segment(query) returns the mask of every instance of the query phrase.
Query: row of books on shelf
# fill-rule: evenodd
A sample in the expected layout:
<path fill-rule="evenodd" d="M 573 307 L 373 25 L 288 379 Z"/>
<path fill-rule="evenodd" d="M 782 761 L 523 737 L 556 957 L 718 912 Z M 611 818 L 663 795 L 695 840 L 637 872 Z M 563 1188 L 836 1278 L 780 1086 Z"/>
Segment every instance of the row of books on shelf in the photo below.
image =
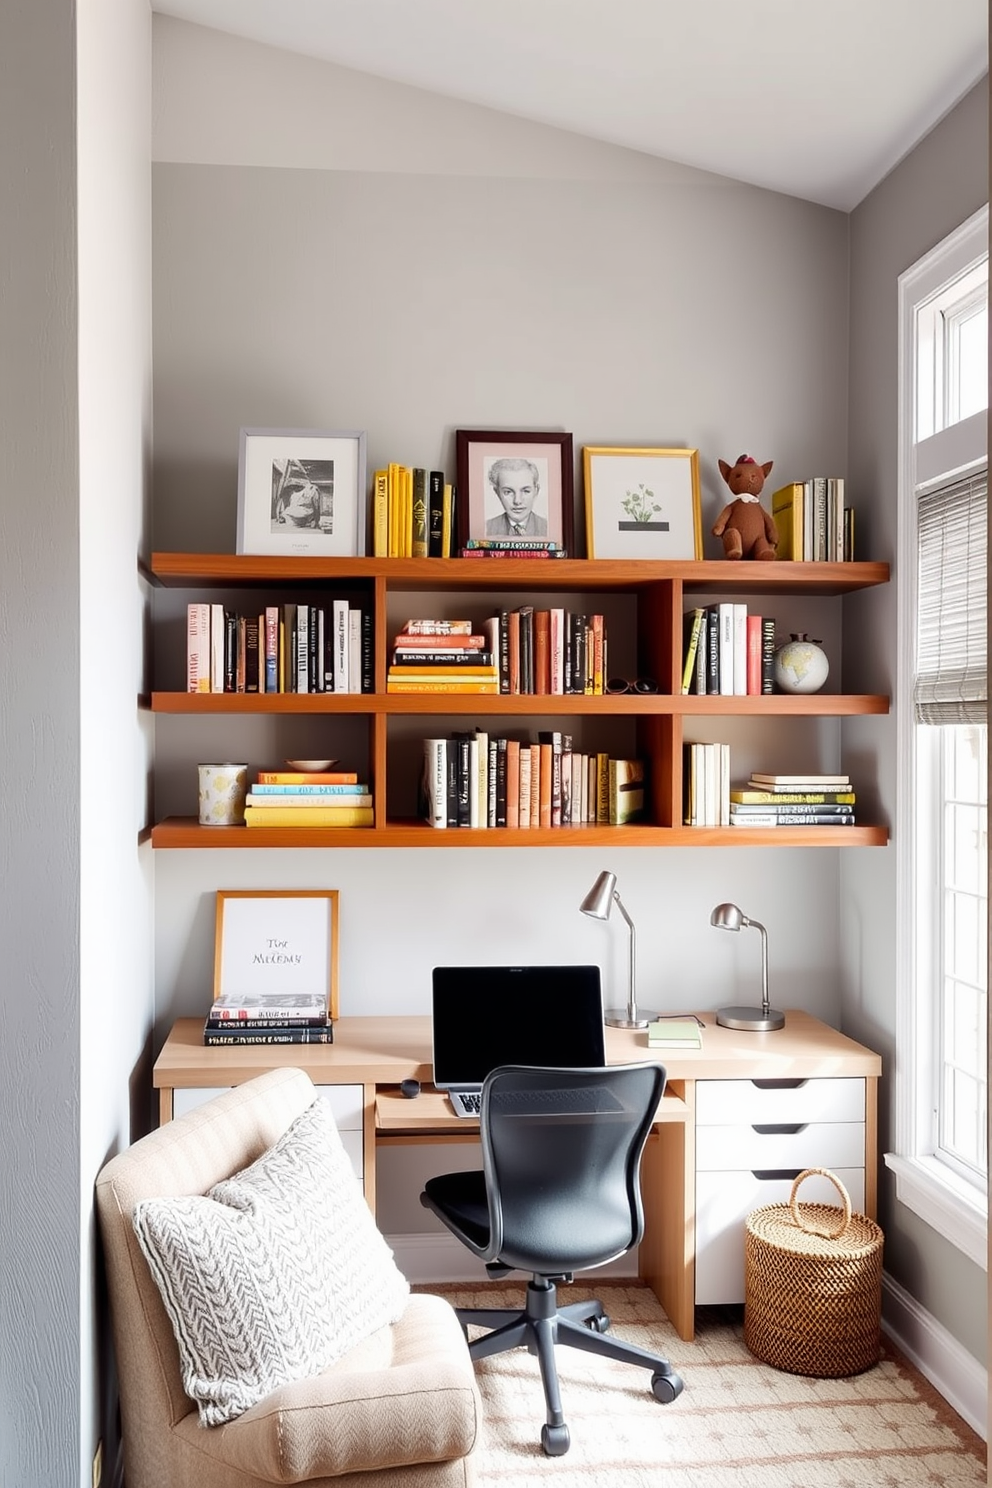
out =
<path fill-rule="evenodd" d="M 826 774 L 784 775 L 753 773 L 745 785 L 732 785 L 730 774 L 730 748 L 724 743 L 696 742 L 684 745 L 684 824 L 689 826 L 755 828 L 855 825 L 855 794 L 848 775 Z"/>
<path fill-rule="evenodd" d="M 372 554 L 378 557 L 450 557 L 454 555 L 455 509 L 455 487 L 445 481 L 444 472 L 390 462 L 387 467 L 375 471 L 372 486 L 371 520 Z"/>
<path fill-rule="evenodd" d="M 387 692 L 451 692 L 523 694 L 603 695 L 605 685 L 607 644 L 604 616 L 583 614 L 562 608 L 538 609 L 527 605 L 476 621 L 464 619 L 410 619 L 394 637 L 387 674 Z"/>
<path fill-rule="evenodd" d="M 778 532 L 777 559 L 789 561 L 822 561 L 831 562 L 854 561 L 854 509 L 845 505 L 844 479 L 837 477 L 815 477 L 802 481 L 791 482 L 774 492 L 771 499 L 771 512 Z"/>
<path fill-rule="evenodd" d="M 281 994 L 268 992 L 264 994 L 249 994 L 225 996 L 214 1001 L 204 1022 L 203 1040 L 205 1045 L 217 1047 L 250 1044 L 325 1044 L 333 1042 L 333 1026 L 326 997 L 299 993 Z"/>
<path fill-rule="evenodd" d="M 338 771 L 261 771 L 247 793 L 244 813 L 245 825 L 250 828 L 297 827 L 301 828 L 372 827 L 374 818 L 373 797 L 368 783 L 359 781 L 358 772 Z"/>
<path fill-rule="evenodd" d="M 558 731 L 539 731 L 537 742 L 492 736 L 478 729 L 441 738 L 425 738 L 418 813 L 434 828 L 549 828 L 605 824 L 622 825 L 643 816 L 645 805 L 645 773 L 643 761 L 612 758 L 606 753 L 586 753 L 572 749 L 572 735 Z"/>
<path fill-rule="evenodd" d="M 681 692 L 687 694 L 736 696 L 768 694 L 774 693 L 775 619 L 750 613 L 746 604 L 725 602 L 687 611 L 683 618 L 685 636 Z"/>
<path fill-rule="evenodd" d="M 257 614 L 241 615 L 219 603 L 193 602 L 187 606 L 187 691 L 197 693 L 370 693 L 374 690 L 372 612 L 336 598 L 322 604 L 292 603 L 268 606 Z"/>

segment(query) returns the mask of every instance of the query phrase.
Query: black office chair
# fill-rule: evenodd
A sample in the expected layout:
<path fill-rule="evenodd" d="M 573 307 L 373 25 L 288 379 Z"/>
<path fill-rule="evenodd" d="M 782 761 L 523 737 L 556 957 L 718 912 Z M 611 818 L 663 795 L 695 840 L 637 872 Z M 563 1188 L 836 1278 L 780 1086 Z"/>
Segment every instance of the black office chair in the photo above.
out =
<path fill-rule="evenodd" d="M 482 1258 L 493 1278 L 517 1269 L 530 1272 L 525 1309 L 457 1309 L 464 1329 L 473 1323 L 493 1330 L 469 1343 L 473 1360 L 522 1346 L 538 1356 L 547 1410 L 540 1441 L 547 1456 L 564 1455 L 571 1443 L 562 1410 L 554 1347 L 559 1343 L 651 1369 L 651 1388 L 658 1401 L 669 1403 L 681 1392 L 684 1383 L 666 1359 L 604 1334 L 611 1324 L 598 1300 L 558 1307 L 556 1283 L 615 1259 L 640 1241 L 644 1227 L 639 1182 L 640 1157 L 666 1082 L 666 1071 L 657 1063 L 574 1070 L 507 1066 L 492 1072 L 484 1082 L 480 1116 L 484 1170 L 441 1175 L 428 1180 L 420 1198 L 469 1249 Z"/>

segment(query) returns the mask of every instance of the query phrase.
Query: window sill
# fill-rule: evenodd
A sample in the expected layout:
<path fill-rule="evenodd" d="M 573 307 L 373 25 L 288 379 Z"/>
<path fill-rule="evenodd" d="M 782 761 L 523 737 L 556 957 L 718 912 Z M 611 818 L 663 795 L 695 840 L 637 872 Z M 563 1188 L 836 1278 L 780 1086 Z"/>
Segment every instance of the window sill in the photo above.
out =
<path fill-rule="evenodd" d="M 897 1199 L 984 1270 L 988 1270 L 987 1203 L 984 1196 L 931 1157 L 907 1158 L 886 1152 L 884 1162 L 895 1174 Z"/>

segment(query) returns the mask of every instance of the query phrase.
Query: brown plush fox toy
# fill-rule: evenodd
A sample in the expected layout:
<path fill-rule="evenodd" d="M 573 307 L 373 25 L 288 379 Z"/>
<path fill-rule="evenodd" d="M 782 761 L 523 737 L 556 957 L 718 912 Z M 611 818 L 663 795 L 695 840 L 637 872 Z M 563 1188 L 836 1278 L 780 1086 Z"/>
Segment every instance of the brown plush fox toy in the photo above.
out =
<path fill-rule="evenodd" d="M 732 560 L 747 559 L 774 561 L 778 535 L 773 518 L 760 506 L 759 498 L 765 481 L 774 466 L 771 460 L 760 466 L 750 455 L 744 454 L 731 466 L 721 458 L 718 462 L 719 468 L 735 499 L 723 509 L 712 529 L 713 535 L 722 538 L 725 557 Z"/>

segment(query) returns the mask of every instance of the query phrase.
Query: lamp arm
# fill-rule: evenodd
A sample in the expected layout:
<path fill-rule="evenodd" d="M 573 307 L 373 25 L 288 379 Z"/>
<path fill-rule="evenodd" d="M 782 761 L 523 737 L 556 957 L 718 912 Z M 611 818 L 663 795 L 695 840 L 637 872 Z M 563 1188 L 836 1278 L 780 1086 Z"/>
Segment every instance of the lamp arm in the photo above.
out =
<path fill-rule="evenodd" d="M 625 908 L 618 892 L 614 890 L 613 899 L 630 930 L 628 973 L 628 988 L 627 1011 L 628 1020 L 632 1023 L 636 1022 L 637 1016 L 635 985 L 636 950 L 636 932 L 634 923 Z"/>
<path fill-rule="evenodd" d="M 762 1015 L 767 1017 L 770 1006 L 768 975 L 768 964 L 767 933 L 764 925 L 753 919 L 748 920 L 750 926 L 759 930 L 761 938 L 762 1001 Z"/>

